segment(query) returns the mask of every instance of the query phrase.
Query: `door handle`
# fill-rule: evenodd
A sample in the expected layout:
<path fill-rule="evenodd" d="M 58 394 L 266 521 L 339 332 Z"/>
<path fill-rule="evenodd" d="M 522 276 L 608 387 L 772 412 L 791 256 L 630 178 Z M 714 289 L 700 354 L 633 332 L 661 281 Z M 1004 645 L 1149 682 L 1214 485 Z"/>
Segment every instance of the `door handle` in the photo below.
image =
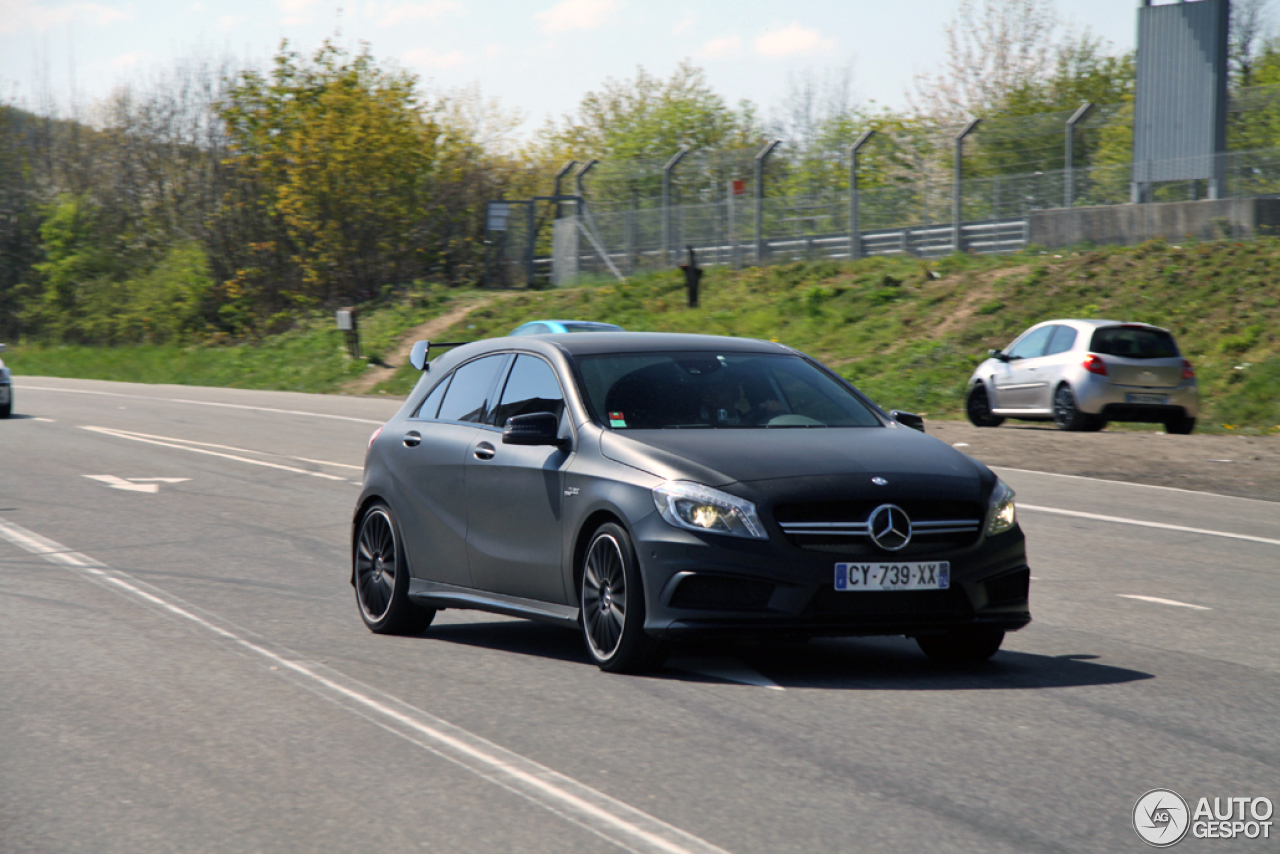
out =
<path fill-rule="evenodd" d="M 491 460 L 495 455 L 496 450 L 494 446 L 488 442 L 480 442 L 476 447 L 474 453 L 475 458 L 482 460 Z"/>
<path fill-rule="evenodd" d="M 421 434 L 417 431 L 409 431 L 403 438 L 403 444 L 407 447 L 417 447 L 421 440 Z"/>

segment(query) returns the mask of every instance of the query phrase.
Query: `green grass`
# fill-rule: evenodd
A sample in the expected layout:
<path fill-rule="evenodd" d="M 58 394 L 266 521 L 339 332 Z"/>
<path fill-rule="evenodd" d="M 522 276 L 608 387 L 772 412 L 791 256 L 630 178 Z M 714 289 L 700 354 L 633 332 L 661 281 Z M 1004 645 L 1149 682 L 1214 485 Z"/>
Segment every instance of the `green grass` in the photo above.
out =
<path fill-rule="evenodd" d="M 1263 238 L 1240 243 L 1227 241 L 1174 245 L 1155 240 L 1139 246 L 1022 254 L 1002 258 L 956 255 L 929 264 L 913 258 L 876 258 L 859 261 L 802 263 L 734 272 L 710 267 L 702 281 L 700 308 L 686 308 L 683 278 L 675 271 L 637 277 L 628 283 L 598 282 L 569 289 L 518 293 L 479 309 L 438 337 L 442 340 L 469 340 L 500 335 L 532 317 L 612 321 L 634 330 L 697 332 L 778 340 L 813 355 L 842 373 L 884 406 L 921 412 L 932 418 L 961 418 L 965 381 L 989 348 L 1002 347 L 1030 324 L 1056 316 L 1145 321 L 1172 329 L 1197 371 L 1201 385 L 1203 429 L 1280 433 L 1280 238 Z M 89 349 L 12 347 L 10 363 L 18 373 L 332 392 L 363 368 L 345 357 L 330 315 L 310 319 L 296 331 L 253 345 L 221 347 Z M 405 330 L 440 313 L 461 294 L 419 290 L 388 298 L 361 317 L 366 352 L 385 353 Z M 379 390 L 406 394 L 418 377 L 407 365 Z"/>

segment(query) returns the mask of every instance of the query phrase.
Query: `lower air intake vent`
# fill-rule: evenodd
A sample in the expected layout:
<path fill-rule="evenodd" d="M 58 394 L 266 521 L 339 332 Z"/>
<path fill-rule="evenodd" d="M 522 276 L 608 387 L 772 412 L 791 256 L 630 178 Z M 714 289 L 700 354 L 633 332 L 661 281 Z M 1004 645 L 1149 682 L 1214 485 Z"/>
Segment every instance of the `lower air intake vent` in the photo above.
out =
<path fill-rule="evenodd" d="M 684 579 L 679 585 L 670 600 L 670 607 L 703 610 L 747 611 L 767 609 L 774 587 L 772 583 L 758 580 L 712 575 L 694 575 Z"/>

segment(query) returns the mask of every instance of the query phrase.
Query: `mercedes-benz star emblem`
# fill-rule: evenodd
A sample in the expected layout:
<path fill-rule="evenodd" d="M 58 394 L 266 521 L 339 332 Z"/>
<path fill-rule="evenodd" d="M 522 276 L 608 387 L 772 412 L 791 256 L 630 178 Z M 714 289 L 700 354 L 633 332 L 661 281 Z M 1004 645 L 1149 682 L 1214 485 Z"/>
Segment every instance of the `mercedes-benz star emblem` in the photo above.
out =
<path fill-rule="evenodd" d="M 887 504 L 876 508 L 868 518 L 868 528 L 871 539 L 879 547 L 887 551 L 897 551 L 905 547 L 911 540 L 912 530 L 910 518 L 901 508 L 895 505 Z"/>

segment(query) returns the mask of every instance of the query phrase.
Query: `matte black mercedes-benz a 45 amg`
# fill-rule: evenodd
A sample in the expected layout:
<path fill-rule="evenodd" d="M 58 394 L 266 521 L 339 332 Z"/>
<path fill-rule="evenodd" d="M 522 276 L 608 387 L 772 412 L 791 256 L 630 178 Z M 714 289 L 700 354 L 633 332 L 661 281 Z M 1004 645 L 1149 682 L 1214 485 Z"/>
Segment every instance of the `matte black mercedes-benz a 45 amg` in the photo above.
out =
<path fill-rule="evenodd" d="M 432 360 L 402 408 L 369 442 L 363 488 L 353 518 L 351 577 L 361 617 L 375 633 L 421 633 L 441 608 L 472 608 L 560 623 L 581 630 L 590 657 L 605 671 L 639 670 L 655 665 L 668 641 L 696 634 L 800 636 L 903 635 L 914 637 L 926 655 L 945 661 L 979 661 L 997 652 L 1005 633 L 1027 625 L 1029 570 L 1011 491 L 986 466 L 919 431 L 918 417 L 887 413 L 822 364 L 778 343 L 711 336 L 610 332 L 500 338 L 467 344 Z M 412 359 L 423 368 L 428 347 L 420 341 Z"/>

